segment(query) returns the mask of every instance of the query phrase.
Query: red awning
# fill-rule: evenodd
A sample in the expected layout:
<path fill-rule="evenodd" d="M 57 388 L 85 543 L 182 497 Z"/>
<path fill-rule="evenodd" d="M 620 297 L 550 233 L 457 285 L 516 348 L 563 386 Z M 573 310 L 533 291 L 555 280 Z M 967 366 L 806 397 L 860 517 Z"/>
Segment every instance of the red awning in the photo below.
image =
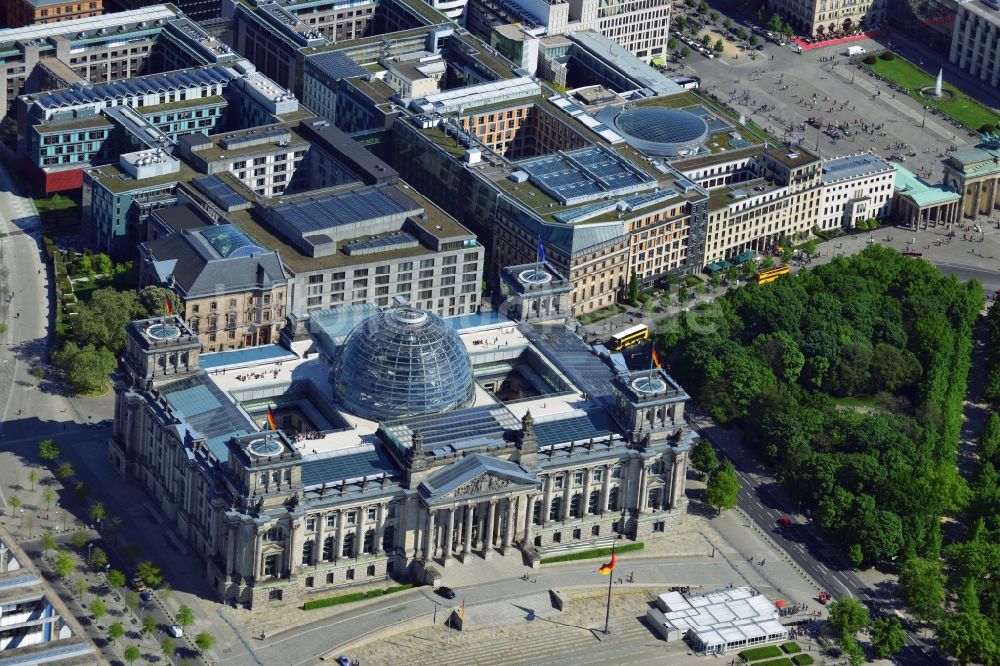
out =
<path fill-rule="evenodd" d="M 786 601 L 784 600 L 778 600 L 775 602 L 775 606 L 780 609 L 780 608 L 784 608 L 786 605 Z"/>

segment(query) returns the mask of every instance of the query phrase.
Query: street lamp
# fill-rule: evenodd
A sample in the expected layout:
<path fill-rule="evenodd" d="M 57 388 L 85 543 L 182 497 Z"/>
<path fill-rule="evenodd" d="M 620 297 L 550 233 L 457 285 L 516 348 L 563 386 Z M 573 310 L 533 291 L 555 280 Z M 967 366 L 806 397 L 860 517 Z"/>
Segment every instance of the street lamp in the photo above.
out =
<path fill-rule="evenodd" d="M 94 545 L 92 541 L 91 543 L 88 544 L 88 554 L 87 559 L 89 563 L 91 556 L 91 552 Z"/>
<path fill-rule="evenodd" d="M 923 111 L 922 122 L 921 127 L 925 127 L 926 117 L 927 111 L 929 107 L 927 106 L 929 105 L 923 105 Z"/>

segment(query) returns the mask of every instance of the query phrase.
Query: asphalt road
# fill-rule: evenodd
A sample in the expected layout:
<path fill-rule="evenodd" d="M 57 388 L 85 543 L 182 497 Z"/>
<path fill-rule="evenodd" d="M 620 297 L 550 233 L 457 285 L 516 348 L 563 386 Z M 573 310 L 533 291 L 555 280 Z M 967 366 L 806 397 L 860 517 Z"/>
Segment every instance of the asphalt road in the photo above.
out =
<path fill-rule="evenodd" d="M 874 604 L 892 605 L 893 595 L 880 593 L 858 577 L 851 567 L 835 549 L 825 544 L 818 529 L 793 509 L 795 505 L 780 487 L 768 468 L 741 445 L 739 432 L 734 429 L 724 429 L 705 419 L 695 419 L 695 423 L 706 437 L 711 440 L 722 454 L 732 460 L 741 479 L 738 505 L 762 531 L 804 571 L 836 598 L 855 598 L 870 607 Z M 907 645 L 895 658 L 900 664 L 947 664 L 947 660 L 940 656 L 933 645 L 910 630 Z M 782 528 L 777 521 L 784 516 L 791 517 L 792 526 Z"/>

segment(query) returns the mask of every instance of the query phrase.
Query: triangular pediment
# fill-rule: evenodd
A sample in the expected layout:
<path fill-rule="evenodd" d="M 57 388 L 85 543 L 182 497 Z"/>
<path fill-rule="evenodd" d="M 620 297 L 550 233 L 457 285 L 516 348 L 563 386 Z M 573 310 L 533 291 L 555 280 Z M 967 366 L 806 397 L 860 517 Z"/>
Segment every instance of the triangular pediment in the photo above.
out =
<path fill-rule="evenodd" d="M 463 458 L 434 473 L 419 485 L 421 493 L 429 504 L 434 504 L 469 498 L 487 498 L 508 493 L 515 490 L 536 488 L 538 484 L 537 476 L 527 472 L 516 463 L 479 454 L 474 454 Z"/>

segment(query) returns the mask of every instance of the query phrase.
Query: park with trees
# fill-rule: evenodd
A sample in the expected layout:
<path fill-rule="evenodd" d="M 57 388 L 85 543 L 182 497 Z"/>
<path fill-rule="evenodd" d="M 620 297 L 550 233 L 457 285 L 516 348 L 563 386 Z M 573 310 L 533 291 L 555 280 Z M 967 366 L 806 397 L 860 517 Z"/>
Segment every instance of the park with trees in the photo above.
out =
<path fill-rule="evenodd" d="M 874 245 L 862 253 L 761 286 L 751 284 L 728 292 L 711 311 L 681 314 L 680 324 L 657 338 L 675 376 L 718 423 L 742 426 L 745 442 L 754 447 L 776 468 L 782 484 L 818 524 L 840 540 L 846 555 L 852 547 L 865 563 L 874 564 L 900 557 L 937 558 L 941 551 L 941 517 L 961 506 L 968 489 L 956 470 L 956 452 L 973 326 L 983 302 L 981 286 L 941 275 L 934 266 Z"/>

